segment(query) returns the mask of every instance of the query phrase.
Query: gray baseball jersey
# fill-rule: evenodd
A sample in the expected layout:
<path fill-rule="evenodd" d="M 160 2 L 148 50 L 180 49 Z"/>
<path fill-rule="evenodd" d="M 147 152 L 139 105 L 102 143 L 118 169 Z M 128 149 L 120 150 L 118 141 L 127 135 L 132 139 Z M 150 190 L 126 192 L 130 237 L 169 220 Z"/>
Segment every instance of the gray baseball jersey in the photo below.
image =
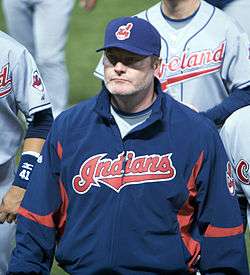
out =
<path fill-rule="evenodd" d="M 238 110 L 231 115 L 225 122 L 220 132 L 221 137 L 223 142 L 230 161 L 233 167 L 232 174 L 233 177 L 236 182 L 239 197 L 241 195 L 247 196 L 248 204 L 248 225 L 250 225 L 250 161 L 250 152 L 249 148 L 250 140 L 250 126 L 249 122 L 250 116 L 250 106 L 248 106 Z"/>
<path fill-rule="evenodd" d="M 51 107 L 45 87 L 41 79 L 39 72 L 33 59 L 29 52 L 20 44 L 1 31 L 0 33 L 0 201 L 14 180 L 15 168 L 15 156 L 17 151 L 21 144 L 23 138 L 24 132 L 21 121 L 18 117 L 18 111 L 20 111 L 25 115 L 27 119 L 32 120 L 32 115 L 37 112 Z M 7 260 L 10 255 L 15 226 L 5 223 L 0 225 L 0 274 L 5 274 L 7 266 Z"/>
<path fill-rule="evenodd" d="M 167 21 L 162 14 L 161 9 L 161 2 L 145 11 L 138 14 L 138 16 L 147 20 L 158 30 L 161 36 L 161 43 L 162 47 L 161 52 L 162 64 L 158 74 L 163 90 L 169 93 L 172 97 L 181 102 L 192 105 L 200 111 L 205 111 L 221 103 L 229 94 L 233 88 L 243 88 L 250 84 L 249 42 L 246 33 L 240 30 L 224 12 L 214 7 L 203 1 L 202 1 L 198 11 L 192 19 L 185 27 L 178 29 L 173 28 Z M 101 61 L 100 61 L 94 74 L 98 77 L 103 78 L 103 66 Z"/>
<path fill-rule="evenodd" d="M 56 116 L 65 109 L 68 101 L 68 87 L 69 85 L 67 69 L 65 63 L 65 53 L 64 51 L 67 39 L 69 21 L 75 0 L 3 0 L 2 3 L 5 17 L 9 34 L 26 47 L 35 59 L 46 86 L 49 92 L 54 116 Z"/>

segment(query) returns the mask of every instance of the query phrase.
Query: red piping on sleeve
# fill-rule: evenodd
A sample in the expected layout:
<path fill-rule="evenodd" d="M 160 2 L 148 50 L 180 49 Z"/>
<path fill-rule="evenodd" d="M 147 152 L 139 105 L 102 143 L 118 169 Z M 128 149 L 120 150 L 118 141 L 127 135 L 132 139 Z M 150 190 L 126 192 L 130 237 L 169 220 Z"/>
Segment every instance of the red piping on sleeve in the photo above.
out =
<path fill-rule="evenodd" d="M 189 230 L 192 224 L 193 220 L 193 216 L 195 211 L 195 207 L 193 203 L 194 199 L 197 195 L 196 184 L 196 179 L 198 175 L 202 165 L 204 158 L 204 152 L 201 152 L 199 158 L 195 164 L 192 170 L 192 172 L 187 184 L 187 188 L 189 193 L 187 201 L 185 203 L 178 213 L 177 218 L 179 224 L 180 232 L 182 239 L 183 242 L 189 252 L 191 256 L 191 258 L 188 264 L 190 272 L 194 272 L 194 269 L 192 268 L 198 259 L 199 258 L 200 250 L 200 243 L 192 238 L 192 237 L 189 232 Z"/>

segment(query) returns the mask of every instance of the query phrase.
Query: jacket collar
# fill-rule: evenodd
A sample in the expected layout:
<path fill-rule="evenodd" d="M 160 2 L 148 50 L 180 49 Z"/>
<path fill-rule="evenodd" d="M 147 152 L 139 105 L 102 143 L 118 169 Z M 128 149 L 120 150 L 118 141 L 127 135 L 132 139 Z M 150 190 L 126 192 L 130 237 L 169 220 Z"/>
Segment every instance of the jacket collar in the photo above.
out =
<path fill-rule="evenodd" d="M 157 97 L 155 101 L 152 106 L 152 112 L 150 118 L 147 120 L 147 124 L 151 124 L 158 120 L 162 119 L 166 110 L 165 109 L 165 103 L 166 99 L 164 94 L 162 91 L 161 86 L 159 80 L 155 78 L 155 88 L 157 95 Z M 99 114 L 102 117 L 108 120 L 112 120 L 112 116 L 110 110 L 110 104 L 111 97 L 110 99 L 110 94 L 103 82 L 102 84 L 102 89 L 97 97 L 97 99 L 96 104 L 94 108 L 95 112 Z"/>

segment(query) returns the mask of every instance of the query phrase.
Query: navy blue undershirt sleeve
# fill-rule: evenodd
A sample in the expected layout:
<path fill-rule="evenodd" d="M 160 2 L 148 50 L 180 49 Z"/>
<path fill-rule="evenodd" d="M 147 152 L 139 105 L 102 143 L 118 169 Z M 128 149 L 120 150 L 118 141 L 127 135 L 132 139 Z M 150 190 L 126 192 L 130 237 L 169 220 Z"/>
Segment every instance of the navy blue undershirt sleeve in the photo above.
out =
<path fill-rule="evenodd" d="M 53 122 L 53 117 L 51 108 L 49 109 L 48 109 L 35 113 L 32 122 L 29 123 L 27 131 L 25 138 L 39 138 L 46 139 L 48 133 Z"/>
<path fill-rule="evenodd" d="M 247 211 L 248 201 L 246 197 L 245 196 L 241 196 L 237 198 L 239 199 L 238 200 L 239 204 L 242 217 L 243 221 L 244 231 L 245 233 L 247 226 Z"/>
<path fill-rule="evenodd" d="M 229 96 L 225 99 L 221 103 L 205 112 L 200 112 L 214 122 L 218 126 L 223 124 L 226 119 L 235 111 L 245 106 L 250 105 L 250 88 L 249 86 L 242 89 L 233 89 Z"/>
<path fill-rule="evenodd" d="M 206 2 L 210 3 L 210 4 L 219 8 L 222 9 L 228 4 L 234 1 L 235 0 L 206 0 Z"/>

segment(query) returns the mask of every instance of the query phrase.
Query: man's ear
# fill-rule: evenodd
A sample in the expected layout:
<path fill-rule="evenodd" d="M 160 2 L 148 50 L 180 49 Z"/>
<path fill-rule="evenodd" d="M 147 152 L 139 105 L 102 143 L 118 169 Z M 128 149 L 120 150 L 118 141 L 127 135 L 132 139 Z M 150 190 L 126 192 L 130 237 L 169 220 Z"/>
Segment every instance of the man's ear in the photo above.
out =
<path fill-rule="evenodd" d="M 160 70 L 162 60 L 163 59 L 160 58 L 156 59 L 153 65 L 153 68 L 155 72 L 154 73 L 154 74 L 156 77 L 159 76 Z"/>

